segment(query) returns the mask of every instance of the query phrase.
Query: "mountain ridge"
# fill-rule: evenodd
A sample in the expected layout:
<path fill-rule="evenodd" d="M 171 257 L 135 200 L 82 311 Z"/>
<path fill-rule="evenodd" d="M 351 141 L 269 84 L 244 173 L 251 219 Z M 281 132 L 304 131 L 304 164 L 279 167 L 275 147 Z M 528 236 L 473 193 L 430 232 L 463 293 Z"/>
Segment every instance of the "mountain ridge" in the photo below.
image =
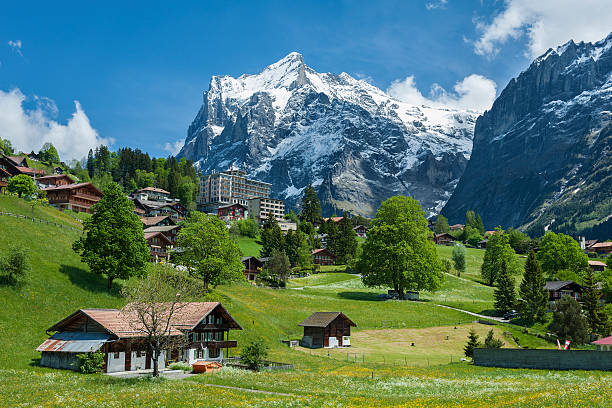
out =
<path fill-rule="evenodd" d="M 319 73 L 305 64 L 302 54 L 294 52 L 256 74 L 244 74 L 236 78 L 229 76 L 213 76 L 203 96 L 203 104 L 188 130 L 186 142 L 178 156 L 195 161 L 203 173 L 223 170 L 231 165 L 242 167 L 250 176 L 272 184 L 272 195 L 286 200 L 289 208 L 295 207 L 304 189 L 311 181 L 321 197 L 324 213 L 346 210 L 352 213 L 372 216 L 382 200 L 397 194 L 409 194 L 420 200 L 429 213 L 435 213 L 449 197 L 471 154 L 472 134 L 477 112 L 411 105 L 397 100 L 365 81 L 355 79 L 348 74 Z"/>

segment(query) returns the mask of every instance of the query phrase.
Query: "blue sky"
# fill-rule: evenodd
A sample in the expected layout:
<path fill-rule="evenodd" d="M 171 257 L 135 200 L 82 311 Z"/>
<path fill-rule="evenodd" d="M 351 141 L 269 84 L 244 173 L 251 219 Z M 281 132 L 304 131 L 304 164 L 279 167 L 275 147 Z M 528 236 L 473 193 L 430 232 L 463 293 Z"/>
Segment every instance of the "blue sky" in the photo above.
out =
<path fill-rule="evenodd" d="M 432 84 L 438 84 L 452 94 L 454 85 L 473 74 L 495 81 L 498 92 L 542 50 L 573 38 L 593 41 L 604 37 L 612 28 L 610 12 L 596 11 L 604 2 L 586 0 L 588 12 L 572 10 L 570 0 L 543 1 L 537 7 L 524 0 L 489 1 L 485 0 L 377 1 L 316 1 L 288 2 L 261 1 L 176 2 L 59 2 L 5 3 L 0 21 L 0 131 L 15 144 L 37 149 L 44 139 L 57 140 L 65 156 L 78 156 L 93 143 L 112 142 L 112 149 L 124 146 L 139 148 L 157 156 L 168 154 L 167 145 L 185 138 L 186 130 L 201 104 L 202 95 L 212 75 L 255 73 L 293 51 L 303 53 L 306 64 L 321 72 L 344 72 L 364 78 L 386 91 L 392 83 L 412 76 L 418 90 L 427 98 Z M 568 30 L 563 26 L 564 18 L 574 23 L 579 13 L 578 26 Z"/>

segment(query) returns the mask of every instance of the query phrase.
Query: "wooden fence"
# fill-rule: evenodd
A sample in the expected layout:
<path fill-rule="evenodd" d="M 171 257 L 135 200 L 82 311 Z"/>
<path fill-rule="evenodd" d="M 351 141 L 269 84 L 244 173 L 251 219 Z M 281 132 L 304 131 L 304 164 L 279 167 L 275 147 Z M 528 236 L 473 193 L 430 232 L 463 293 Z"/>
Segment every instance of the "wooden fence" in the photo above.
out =
<path fill-rule="evenodd" d="M 15 214 L 13 213 L 0 211 L 0 216 L 6 216 L 32 221 L 33 223 L 37 223 L 49 225 L 57 227 L 61 229 L 72 230 L 78 232 L 82 232 L 82 230 L 80 229 L 65 225 L 51 221 L 45 220 L 40 219 L 20 214 Z"/>

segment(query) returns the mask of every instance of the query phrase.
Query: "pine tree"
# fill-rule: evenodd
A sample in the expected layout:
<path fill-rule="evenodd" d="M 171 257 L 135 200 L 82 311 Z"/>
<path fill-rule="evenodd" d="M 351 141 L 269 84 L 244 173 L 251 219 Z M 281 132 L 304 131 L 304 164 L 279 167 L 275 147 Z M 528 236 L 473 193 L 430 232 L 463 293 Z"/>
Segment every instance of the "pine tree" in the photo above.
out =
<path fill-rule="evenodd" d="M 321 206 L 320 201 L 313 186 L 309 184 L 304 191 L 304 195 L 302 201 L 300 216 L 299 217 L 301 221 L 307 221 L 315 225 L 319 223 L 321 218 Z"/>
<path fill-rule="evenodd" d="M 496 310 L 501 314 L 507 312 L 513 308 L 516 302 L 516 297 L 515 292 L 514 281 L 510 275 L 507 267 L 506 262 L 502 262 L 500 271 L 497 277 L 496 286 L 494 293 L 494 305 Z"/>
<path fill-rule="evenodd" d="M 537 259 L 534 251 L 530 251 L 525 266 L 523 278 L 519 290 L 519 295 L 522 300 L 521 305 L 521 312 L 523 317 L 529 322 L 538 321 L 542 320 L 546 312 L 548 304 L 548 293 L 545 287 L 545 279 L 540 264 Z"/>
<path fill-rule="evenodd" d="M 588 335 L 588 323 L 582 313 L 580 304 L 572 297 L 565 295 L 555 302 L 553 309 L 553 319 L 548 328 L 551 332 L 555 334 L 563 341 L 570 340 L 578 344 L 583 344 L 587 341 Z"/>
<path fill-rule="evenodd" d="M 603 335 L 607 334 L 608 328 L 607 317 L 600 302 L 602 296 L 602 292 L 598 287 L 596 279 L 593 271 L 591 268 L 587 268 L 584 280 L 584 288 L 582 296 L 583 307 L 587 320 L 592 332 Z"/>
<path fill-rule="evenodd" d="M 464 353 L 466 357 L 474 358 L 473 357 L 473 353 L 474 349 L 479 347 L 481 344 L 479 340 L 479 336 L 477 335 L 473 329 L 471 329 L 469 333 L 468 340 L 467 344 L 464 347 Z"/>
<path fill-rule="evenodd" d="M 338 235 L 336 241 L 336 254 L 339 258 L 337 260 L 339 264 L 346 264 L 355 257 L 358 245 L 356 233 L 349 218 L 345 215 L 338 225 Z"/>
<path fill-rule="evenodd" d="M 327 240 L 327 247 L 332 253 L 337 254 L 339 250 L 339 234 L 340 236 L 338 225 L 333 220 L 331 216 L 325 223 L 324 231 L 328 235 Z"/>
<path fill-rule="evenodd" d="M 86 166 L 90 179 L 91 177 L 92 179 L 95 173 L 95 163 L 92 149 L 90 149 L 88 155 Z"/>
<path fill-rule="evenodd" d="M 285 246 L 284 237 L 280 228 L 277 221 L 274 216 L 270 216 L 265 222 L 261 234 L 261 238 L 262 246 L 260 253 L 262 257 L 267 257 L 271 256 L 273 250 L 283 251 Z"/>
<path fill-rule="evenodd" d="M 504 345 L 503 340 L 494 338 L 494 334 L 493 329 L 491 329 L 486 336 L 484 344 L 485 348 L 500 348 Z"/>

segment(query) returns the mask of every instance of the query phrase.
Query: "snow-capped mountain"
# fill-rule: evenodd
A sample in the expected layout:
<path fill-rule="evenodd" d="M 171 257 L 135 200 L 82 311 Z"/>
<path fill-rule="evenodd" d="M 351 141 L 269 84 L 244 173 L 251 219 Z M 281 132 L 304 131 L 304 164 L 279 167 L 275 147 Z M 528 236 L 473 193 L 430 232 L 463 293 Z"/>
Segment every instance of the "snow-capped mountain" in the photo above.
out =
<path fill-rule="evenodd" d="M 442 212 L 453 222 L 461 221 L 469 209 L 479 212 L 487 226 L 522 227 L 532 234 L 542 234 L 546 229 L 575 234 L 590 234 L 600 228 L 602 238 L 609 238 L 603 231 L 612 232 L 612 33 L 605 39 L 595 43 L 577 43 L 571 41 L 536 58 L 528 69 L 509 82 L 489 111 L 479 118 L 476 124 L 472 157 L 453 195 Z"/>
<path fill-rule="evenodd" d="M 357 80 L 347 74 L 318 73 L 304 63 L 302 54 L 292 53 L 257 74 L 237 77 L 214 76 L 203 96 L 203 105 L 189 128 L 185 144 L 179 155 L 195 161 L 203 173 L 224 170 L 233 165 L 244 169 L 251 177 L 272 183 L 272 197 L 286 199 L 289 209 L 296 204 L 308 183 L 312 183 L 319 192 L 325 214 L 340 209 L 363 215 L 372 215 L 382 200 L 397 194 L 412 195 L 428 210 L 440 208 L 450 196 L 470 156 L 473 132 L 477 112 L 411 105 L 398 101 L 364 80 Z"/>

